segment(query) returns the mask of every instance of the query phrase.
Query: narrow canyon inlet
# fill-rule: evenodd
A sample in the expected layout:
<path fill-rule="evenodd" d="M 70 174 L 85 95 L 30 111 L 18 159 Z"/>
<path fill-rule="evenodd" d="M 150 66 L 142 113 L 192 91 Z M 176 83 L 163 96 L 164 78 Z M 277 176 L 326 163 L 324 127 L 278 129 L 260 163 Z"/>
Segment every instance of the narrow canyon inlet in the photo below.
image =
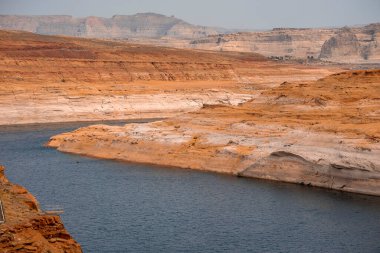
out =
<path fill-rule="evenodd" d="M 378 252 L 380 249 L 378 241 L 380 237 L 380 198 L 289 184 L 241 178 L 226 175 L 163 167 L 94 159 L 62 153 L 43 146 L 52 135 L 72 130 L 86 125 L 78 123 L 0 127 L 0 143 L 1 163 L 7 168 L 6 173 L 11 181 L 25 186 L 39 201 L 43 208 L 49 205 L 59 205 L 66 211 L 61 217 L 68 231 L 80 244 L 84 252 L 262 252 Z M 116 125 L 125 124 L 117 121 Z"/>

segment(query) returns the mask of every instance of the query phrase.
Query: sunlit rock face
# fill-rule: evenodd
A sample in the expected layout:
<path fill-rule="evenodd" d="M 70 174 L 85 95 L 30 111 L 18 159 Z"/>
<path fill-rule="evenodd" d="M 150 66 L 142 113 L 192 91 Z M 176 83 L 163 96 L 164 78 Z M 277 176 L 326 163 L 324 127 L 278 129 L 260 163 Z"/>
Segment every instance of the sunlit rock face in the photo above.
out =
<path fill-rule="evenodd" d="M 268 60 L 263 56 L 251 53 L 219 52 L 177 49 L 135 44 L 123 41 L 115 41 L 70 37 L 40 35 L 26 32 L 0 31 L 0 116 L 0 125 L 9 124 L 38 123 L 72 121 L 109 120 L 139 118 L 166 117 L 200 109 L 204 105 L 227 104 L 238 104 L 248 101 L 257 95 L 257 90 L 291 80 L 313 80 L 338 71 L 334 68 L 318 67 L 311 67 L 307 69 L 301 65 L 282 65 Z M 255 87 L 250 87 L 250 83 L 254 83 Z"/>

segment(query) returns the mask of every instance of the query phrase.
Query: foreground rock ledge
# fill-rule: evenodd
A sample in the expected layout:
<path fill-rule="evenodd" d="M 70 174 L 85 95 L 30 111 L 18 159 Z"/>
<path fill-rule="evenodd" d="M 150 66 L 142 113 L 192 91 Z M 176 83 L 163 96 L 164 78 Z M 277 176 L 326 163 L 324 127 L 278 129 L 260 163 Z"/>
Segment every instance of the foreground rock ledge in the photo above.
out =
<path fill-rule="evenodd" d="M 76 253 L 82 252 L 80 246 L 70 235 L 66 230 L 59 216 L 45 215 L 41 212 L 37 200 L 23 187 L 10 183 L 4 175 L 4 167 L 0 166 L 0 198 L 3 204 L 5 216 L 5 223 L 0 224 L 0 252 L 8 253 L 15 252 L 25 252 Z"/>
<path fill-rule="evenodd" d="M 185 114 L 177 117 L 158 122 L 120 126 L 94 125 L 52 137 L 48 145 L 61 151 L 103 158 L 156 164 L 233 174 L 241 176 L 265 179 L 316 186 L 332 189 L 380 196 L 380 69 L 371 71 L 355 71 L 336 74 L 310 83 L 284 83 L 277 87 L 263 92 L 253 101 L 236 106 L 207 106 L 199 111 Z"/>

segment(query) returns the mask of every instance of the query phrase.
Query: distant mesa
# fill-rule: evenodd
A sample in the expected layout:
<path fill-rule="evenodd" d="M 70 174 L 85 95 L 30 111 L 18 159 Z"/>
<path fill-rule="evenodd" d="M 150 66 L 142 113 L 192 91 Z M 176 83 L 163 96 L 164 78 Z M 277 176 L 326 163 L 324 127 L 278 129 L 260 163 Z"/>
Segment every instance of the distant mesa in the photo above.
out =
<path fill-rule="evenodd" d="M 82 18 L 78 18 L 66 15 L 30 16 L 6 15 L 0 15 L 0 29 L 19 30 L 26 31 L 46 35 L 62 35 L 83 37 L 104 38 L 160 38 L 166 36 L 174 38 L 181 38 L 194 39 L 203 36 L 213 35 L 228 32 L 226 29 L 192 25 L 173 16 L 169 17 L 164 15 L 153 13 L 140 13 L 133 15 L 115 15 L 110 18 L 94 17 L 96 16 Z"/>
<path fill-rule="evenodd" d="M 62 35 L 79 37 L 129 40 L 139 43 L 181 48 L 188 48 L 219 51 L 252 52 L 263 55 L 274 60 L 318 60 L 334 62 L 359 64 L 364 63 L 380 63 L 380 49 L 379 45 L 380 23 L 359 27 L 329 28 L 275 28 L 269 31 L 251 32 L 212 27 L 193 25 L 175 17 L 152 13 L 138 13 L 134 15 L 115 15 L 110 18 L 97 17 L 93 16 L 82 18 L 78 18 L 66 15 L 34 16 L 0 15 L 0 29 L 11 30 L 21 30 L 46 35 Z"/>

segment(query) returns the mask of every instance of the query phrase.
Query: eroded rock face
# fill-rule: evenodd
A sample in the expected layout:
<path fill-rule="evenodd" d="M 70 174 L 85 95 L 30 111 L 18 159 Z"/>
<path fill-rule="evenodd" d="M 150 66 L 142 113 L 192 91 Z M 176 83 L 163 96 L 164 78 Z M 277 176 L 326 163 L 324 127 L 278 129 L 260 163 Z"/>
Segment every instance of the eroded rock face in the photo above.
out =
<path fill-rule="evenodd" d="M 258 32 L 249 32 L 212 36 L 195 40 L 190 43 L 192 48 L 217 50 L 226 51 L 256 52 L 268 57 L 282 57 L 283 59 L 298 58 L 303 59 L 309 57 L 317 59 L 320 53 L 320 50 L 325 41 L 329 39 L 334 33 L 334 29 L 273 29 L 272 31 Z"/>
<path fill-rule="evenodd" d="M 152 13 L 141 13 L 133 15 L 116 15 L 111 18 L 94 17 L 78 18 L 66 15 L 36 16 L 22 16 L 0 15 L 0 29 L 17 30 L 25 31 L 48 35 L 61 35 L 98 38 L 159 38 L 164 36 L 174 38 L 197 38 L 222 33 L 228 31 L 225 29 L 208 27 L 192 25 L 174 17 L 168 17 L 163 15 Z"/>
<path fill-rule="evenodd" d="M 205 106 L 202 110 L 162 121 L 145 124 L 133 124 L 122 127 L 101 125 L 92 126 L 52 137 L 48 145 L 62 151 L 105 158 L 166 165 L 240 175 L 244 176 L 310 185 L 345 191 L 376 195 L 380 195 L 380 123 L 379 119 L 380 97 L 380 70 L 347 72 L 333 75 L 314 82 L 284 83 L 277 87 L 262 91 L 261 95 L 249 102 L 236 106 Z"/>
<path fill-rule="evenodd" d="M 358 39 L 354 33 L 350 29 L 346 28 L 341 31 L 338 31 L 335 35 L 325 42 L 322 48 L 320 56 L 321 59 L 327 59 L 350 56 L 356 59 L 360 54 L 360 45 Z"/>
<path fill-rule="evenodd" d="M 9 124 L 38 123 L 70 121 L 109 120 L 137 118 L 165 117 L 199 109 L 204 105 L 227 104 L 238 104 L 248 101 L 257 95 L 257 91 L 252 89 L 250 83 L 255 83 L 254 89 L 261 89 L 288 80 L 313 80 L 337 71 L 337 68 L 308 67 L 293 65 L 282 65 L 266 60 L 263 56 L 249 53 L 228 53 L 206 52 L 165 48 L 121 42 L 38 35 L 24 32 L 8 32 L 2 31 L 0 37 L 0 125 Z"/>
<path fill-rule="evenodd" d="M 5 223 L 0 224 L 0 251 L 5 253 L 18 252 L 50 252 L 54 253 L 65 252 L 75 253 L 82 252 L 80 246 L 70 235 L 66 230 L 59 216 L 47 215 L 43 214 L 36 199 L 23 187 L 10 183 L 4 175 L 4 167 L 0 166 L 0 199 L 2 200 L 5 216 Z"/>
<path fill-rule="evenodd" d="M 379 42 L 380 26 L 379 24 L 364 27 L 362 30 L 355 29 L 345 28 L 339 30 L 328 40 L 324 43 L 321 50 L 320 59 L 333 61 L 338 62 L 363 62 L 367 61 L 372 62 L 379 62 L 380 58 L 378 46 L 377 46 Z"/>
<path fill-rule="evenodd" d="M 190 47 L 195 48 L 213 50 L 255 52 L 277 60 L 296 59 L 319 59 L 327 61 L 346 63 L 380 63 L 379 39 L 380 31 L 380 24 L 372 24 L 363 27 L 332 29 L 273 29 L 272 31 L 260 32 L 253 32 L 230 34 L 211 36 L 194 40 L 190 43 Z"/>

